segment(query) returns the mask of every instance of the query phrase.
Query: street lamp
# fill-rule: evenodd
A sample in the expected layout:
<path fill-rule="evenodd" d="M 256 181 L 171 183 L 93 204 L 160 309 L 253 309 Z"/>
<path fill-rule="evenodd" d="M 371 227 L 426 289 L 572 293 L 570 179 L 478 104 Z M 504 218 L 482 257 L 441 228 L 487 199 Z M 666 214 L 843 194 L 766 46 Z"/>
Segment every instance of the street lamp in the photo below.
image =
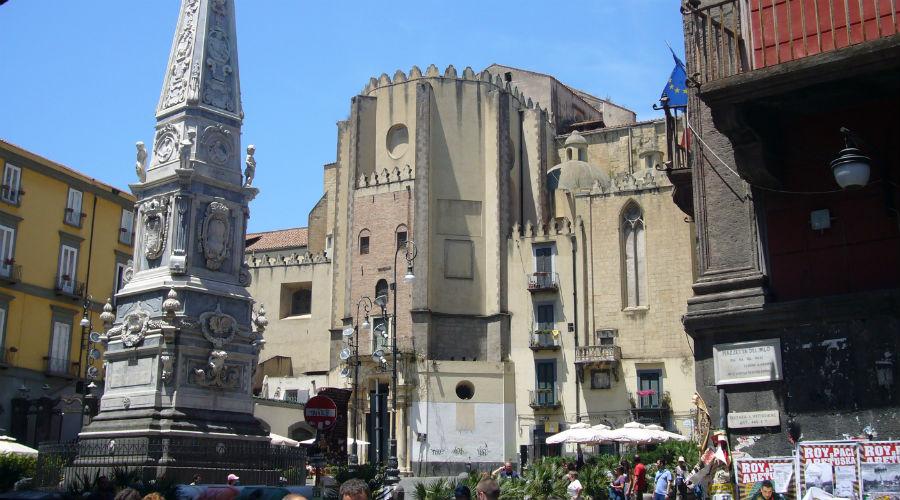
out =
<path fill-rule="evenodd" d="M 407 240 L 396 248 L 393 269 L 393 281 L 389 287 L 393 292 L 393 314 L 391 319 L 393 323 L 391 344 L 392 362 L 392 386 L 391 390 L 392 406 L 389 449 L 390 455 L 385 473 L 385 483 L 391 485 L 399 483 L 399 463 L 397 455 L 397 399 L 398 381 L 397 360 L 398 356 L 397 331 L 397 263 L 399 255 L 403 252 L 407 264 L 404 282 L 411 283 L 415 278 L 413 264 L 417 254 L 417 248 L 413 240 Z"/>
<path fill-rule="evenodd" d="M 359 404 L 359 368 L 360 364 L 359 353 L 360 342 L 359 339 L 359 333 L 360 325 L 359 321 L 361 309 L 364 314 L 364 320 L 362 324 L 362 329 L 370 329 L 369 316 L 372 305 L 372 301 L 369 297 L 364 296 L 357 302 L 357 309 L 354 326 L 345 328 L 342 333 L 348 346 L 353 349 L 352 365 L 353 367 L 353 394 L 354 400 L 352 417 L 351 421 L 352 433 L 352 444 L 351 453 L 348 459 L 350 465 L 358 465 L 358 437 L 357 433 Z M 349 370 L 346 369 L 349 376 Z"/>
<path fill-rule="evenodd" d="M 838 157 L 831 161 L 832 172 L 837 183 L 842 189 L 864 188 L 868 182 L 870 174 L 870 166 L 871 160 L 858 149 L 853 132 L 841 126 L 840 131 L 844 138 L 845 146 L 839 153 Z"/>

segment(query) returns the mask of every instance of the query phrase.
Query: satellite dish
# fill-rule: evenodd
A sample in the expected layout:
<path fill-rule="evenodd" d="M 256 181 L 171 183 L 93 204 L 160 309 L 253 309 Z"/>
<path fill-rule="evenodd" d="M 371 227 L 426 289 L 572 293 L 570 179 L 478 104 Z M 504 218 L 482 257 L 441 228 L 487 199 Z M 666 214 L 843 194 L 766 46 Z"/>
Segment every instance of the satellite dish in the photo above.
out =
<path fill-rule="evenodd" d="M 94 348 L 89 351 L 89 355 L 90 359 L 95 360 L 96 360 L 100 359 L 101 355 L 101 353 L 98 349 Z"/>
<path fill-rule="evenodd" d="M 350 371 L 349 367 L 343 367 L 340 373 L 342 377 L 349 378 L 350 376 Z"/>
<path fill-rule="evenodd" d="M 351 354 L 349 349 L 347 348 L 343 348 L 340 352 L 339 356 L 341 360 L 346 360 L 350 358 Z"/>
<path fill-rule="evenodd" d="M 89 378 L 93 379 L 97 377 L 98 375 L 99 370 L 94 366 L 90 366 L 87 370 L 87 374 Z"/>
<path fill-rule="evenodd" d="M 95 343 L 100 342 L 101 336 L 99 332 L 93 331 L 89 334 L 89 337 L 90 341 Z"/>

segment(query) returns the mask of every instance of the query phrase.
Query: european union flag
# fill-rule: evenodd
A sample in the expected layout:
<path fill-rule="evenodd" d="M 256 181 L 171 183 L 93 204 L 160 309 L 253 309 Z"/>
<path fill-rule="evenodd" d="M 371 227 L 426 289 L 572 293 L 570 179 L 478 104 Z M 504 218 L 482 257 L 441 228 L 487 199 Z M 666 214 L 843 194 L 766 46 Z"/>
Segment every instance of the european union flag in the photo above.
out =
<path fill-rule="evenodd" d="M 675 62 L 675 66 L 667 83 L 662 93 L 662 97 L 668 97 L 668 107 L 686 107 L 688 102 L 687 99 L 686 70 L 684 63 L 672 52 L 673 57 Z"/>

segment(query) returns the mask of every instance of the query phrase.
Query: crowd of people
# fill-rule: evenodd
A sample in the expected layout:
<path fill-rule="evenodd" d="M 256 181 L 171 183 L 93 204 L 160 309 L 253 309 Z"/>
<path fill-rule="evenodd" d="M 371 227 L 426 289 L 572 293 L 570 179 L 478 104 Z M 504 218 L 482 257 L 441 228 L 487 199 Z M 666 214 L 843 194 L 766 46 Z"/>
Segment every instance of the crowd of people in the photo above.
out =
<path fill-rule="evenodd" d="M 633 456 L 633 467 L 624 457 L 610 478 L 609 500 L 642 500 L 648 491 L 648 486 L 652 486 L 653 500 L 687 500 L 689 492 L 694 493 L 688 480 L 689 469 L 683 457 L 679 457 L 673 470 L 669 469 L 664 458 L 657 460 L 652 485 L 648 485 L 647 468 L 638 454 Z M 232 500 L 246 498 L 257 500 L 309 500 L 299 493 L 291 493 L 282 488 L 256 488 L 240 490 L 239 485 L 240 478 L 234 474 L 228 474 L 225 486 L 208 486 L 199 490 L 195 500 Z M 453 496 L 454 500 L 498 500 L 500 495 L 500 483 L 510 479 L 518 479 L 519 475 L 511 462 L 506 463 L 490 473 L 484 472 L 473 493 L 468 486 L 461 484 L 456 487 Z M 350 479 L 341 484 L 338 491 L 338 500 L 374 500 L 373 494 L 366 482 L 359 479 Z M 582 500 L 586 498 L 577 468 L 577 463 L 563 463 L 567 481 L 566 496 L 571 500 Z M 126 488 L 113 495 L 106 496 L 115 500 L 165 500 L 159 493 L 153 493 L 143 496 L 134 488 Z M 403 499 L 404 495 L 402 488 L 378 491 L 378 498 Z M 198 474 L 188 486 L 199 488 L 203 481 Z M 761 500 L 775 500 L 767 497 Z"/>

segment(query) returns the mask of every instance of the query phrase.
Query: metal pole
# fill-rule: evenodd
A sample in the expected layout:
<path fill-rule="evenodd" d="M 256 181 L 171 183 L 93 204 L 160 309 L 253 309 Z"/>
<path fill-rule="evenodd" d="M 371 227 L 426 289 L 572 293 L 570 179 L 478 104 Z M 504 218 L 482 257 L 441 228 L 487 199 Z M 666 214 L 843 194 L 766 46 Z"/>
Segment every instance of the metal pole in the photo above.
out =
<path fill-rule="evenodd" d="M 358 384 L 359 366 L 359 324 L 358 320 L 359 314 L 359 304 L 358 304 L 356 321 L 354 329 L 355 338 L 354 353 L 353 397 L 354 398 L 353 407 L 353 412 L 351 416 L 352 440 L 351 454 L 349 458 L 350 465 L 356 465 L 360 462 L 358 461 L 357 434 L 358 396 L 359 388 Z"/>
<path fill-rule="evenodd" d="M 390 484 L 396 484 L 399 480 L 399 474 L 397 452 L 396 425 L 397 397 L 398 378 L 397 365 L 398 350 L 397 345 L 397 259 L 402 247 L 405 251 L 405 247 L 398 246 L 395 252 L 395 256 L 393 268 L 393 282 L 391 285 L 393 293 L 393 311 L 391 320 L 392 324 L 392 332 L 391 348 L 392 356 L 392 377 L 391 396 L 392 400 L 390 434 L 390 439 L 389 444 L 390 454 L 386 471 L 385 483 Z"/>

